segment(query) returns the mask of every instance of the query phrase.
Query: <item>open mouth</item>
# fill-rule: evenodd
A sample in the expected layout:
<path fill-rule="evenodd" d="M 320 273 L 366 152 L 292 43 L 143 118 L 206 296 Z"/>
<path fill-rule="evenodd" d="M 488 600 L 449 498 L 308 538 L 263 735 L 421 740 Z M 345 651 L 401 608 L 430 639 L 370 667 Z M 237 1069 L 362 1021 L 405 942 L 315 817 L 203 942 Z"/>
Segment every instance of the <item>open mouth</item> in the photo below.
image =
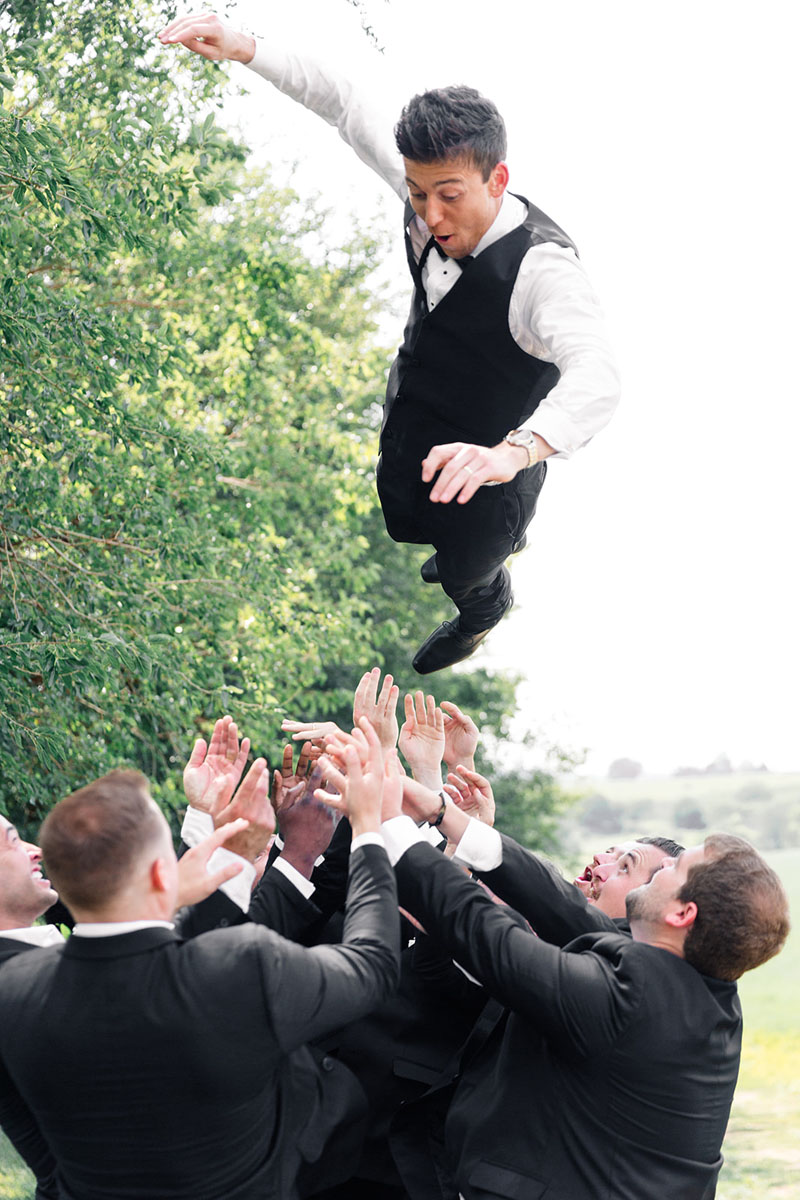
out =
<path fill-rule="evenodd" d="M 596 901 L 599 896 L 599 888 L 592 872 L 591 867 L 587 865 L 583 872 L 573 880 L 574 884 L 590 901 Z"/>

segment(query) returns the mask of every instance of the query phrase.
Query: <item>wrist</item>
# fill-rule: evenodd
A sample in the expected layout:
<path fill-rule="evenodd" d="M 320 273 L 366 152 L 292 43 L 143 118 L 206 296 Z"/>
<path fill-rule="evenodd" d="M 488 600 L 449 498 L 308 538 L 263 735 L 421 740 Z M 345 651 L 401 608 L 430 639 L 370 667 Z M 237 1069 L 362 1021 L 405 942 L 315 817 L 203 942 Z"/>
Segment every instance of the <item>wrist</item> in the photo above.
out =
<path fill-rule="evenodd" d="M 439 806 L 435 814 L 428 816 L 427 821 L 432 828 L 439 829 L 444 821 L 448 807 L 452 802 L 447 794 L 443 789 L 438 794 Z"/>
<path fill-rule="evenodd" d="M 471 755 L 458 757 L 452 760 L 445 760 L 445 765 L 449 773 L 458 774 L 458 766 L 475 773 L 476 770 L 474 757 Z"/>
<path fill-rule="evenodd" d="M 442 786 L 442 780 L 440 768 L 412 767 L 412 776 L 417 783 L 437 794 Z"/>
<path fill-rule="evenodd" d="M 230 55 L 231 60 L 247 64 L 251 62 L 255 55 L 256 49 L 256 43 L 255 38 L 250 35 L 240 33 Z"/>
<path fill-rule="evenodd" d="M 504 448 L 507 452 L 513 469 L 518 473 L 531 465 L 530 460 L 530 456 L 527 448 L 523 446 L 504 444 Z"/>
<path fill-rule="evenodd" d="M 310 880 L 318 855 L 315 853 L 298 851 L 285 844 L 281 852 L 281 858 L 301 874 L 306 879 Z"/>
<path fill-rule="evenodd" d="M 381 819 L 380 815 L 375 816 L 355 817 L 351 814 L 349 818 L 352 830 L 352 839 L 367 833 L 381 833 Z"/>

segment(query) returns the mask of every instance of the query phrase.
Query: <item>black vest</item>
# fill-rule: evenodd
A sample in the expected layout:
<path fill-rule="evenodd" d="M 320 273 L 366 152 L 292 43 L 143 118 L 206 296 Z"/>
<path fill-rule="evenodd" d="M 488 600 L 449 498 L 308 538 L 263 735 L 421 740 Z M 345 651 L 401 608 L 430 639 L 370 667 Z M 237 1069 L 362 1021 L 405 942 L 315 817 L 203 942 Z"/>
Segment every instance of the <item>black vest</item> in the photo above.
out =
<path fill-rule="evenodd" d="M 451 431 L 451 439 L 493 446 L 528 417 L 561 377 L 557 367 L 525 353 L 512 338 L 508 321 L 509 303 L 522 259 L 532 246 L 546 242 L 576 249 L 568 236 L 543 213 L 522 197 L 518 197 L 529 209 L 525 222 L 499 239 L 468 264 L 449 292 L 432 311 L 428 310 L 419 267 L 414 258 L 410 238 L 405 233 L 406 251 L 415 289 L 403 341 L 389 375 L 384 424 L 411 421 L 418 431 L 429 424 L 435 427 L 440 441 L 442 426 Z M 413 216 L 412 206 L 406 203 L 406 230 Z"/>

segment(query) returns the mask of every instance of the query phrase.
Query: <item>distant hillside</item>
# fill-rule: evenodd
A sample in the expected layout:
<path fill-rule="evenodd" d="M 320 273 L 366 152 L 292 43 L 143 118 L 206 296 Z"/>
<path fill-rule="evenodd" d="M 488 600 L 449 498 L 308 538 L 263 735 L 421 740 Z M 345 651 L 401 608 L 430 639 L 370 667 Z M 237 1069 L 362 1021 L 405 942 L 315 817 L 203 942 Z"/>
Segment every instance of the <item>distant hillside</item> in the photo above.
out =
<path fill-rule="evenodd" d="M 710 830 L 724 830 L 747 838 L 762 850 L 800 847 L 800 773 L 783 774 L 757 770 L 726 773 L 702 773 L 664 777 L 609 778 L 603 777 L 584 778 L 573 776 L 563 782 L 566 789 L 580 797 L 562 822 L 562 839 L 566 855 L 580 856 L 586 849 L 595 848 L 606 839 L 618 839 L 653 834 L 667 835 L 685 844 L 698 842 Z"/>

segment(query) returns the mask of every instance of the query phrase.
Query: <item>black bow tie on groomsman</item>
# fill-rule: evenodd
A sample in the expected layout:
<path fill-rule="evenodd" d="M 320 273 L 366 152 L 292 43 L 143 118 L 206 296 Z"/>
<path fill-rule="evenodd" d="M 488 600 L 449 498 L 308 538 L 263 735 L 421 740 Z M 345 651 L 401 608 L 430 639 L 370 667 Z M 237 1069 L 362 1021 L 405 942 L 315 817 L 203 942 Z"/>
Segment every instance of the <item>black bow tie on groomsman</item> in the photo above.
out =
<path fill-rule="evenodd" d="M 449 258 L 433 236 L 432 236 L 426 244 L 424 248 L 419 261 L 418 268 L 421 272 L 431 251 L 435 248 L 440 258 L 445 261 Z M 469 255 L 459 259 L 448 260 L 457 263 L 462 270 L 470 263 L 474 261 L 473 256 Z"/>

